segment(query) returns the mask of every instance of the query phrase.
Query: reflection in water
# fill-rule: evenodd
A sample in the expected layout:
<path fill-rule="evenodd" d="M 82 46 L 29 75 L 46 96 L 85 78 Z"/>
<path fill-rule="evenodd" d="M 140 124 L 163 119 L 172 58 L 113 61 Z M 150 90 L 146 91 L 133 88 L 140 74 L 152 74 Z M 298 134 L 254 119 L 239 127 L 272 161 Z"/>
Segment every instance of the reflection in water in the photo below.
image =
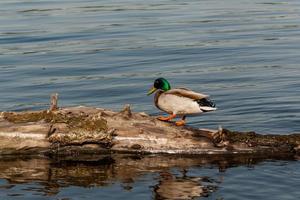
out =
<path fill-rule="evenodd" d="M 143 156 L 121 155 L 114 155 L 112 156 L 102 156 L 83 161 L 65 160 L 41 158 L 8 157 L 0 159 L 0 191 L 5 190 L 9 191 L 17 185 L 32 184 L 29 188 L 23 189 L 36 195 L 55 197 L 63 188 L 74 186 L 85 187 L 94 187 L 101 188 L 109 186 L 115 183 L 121 183 L 124 191 L 130 191 L 136 187 L 135 182 L 141 177 L 150 174 L 157 174 L 158 177 L 152 188 L 155 199 L 191 199 L 195 197 L 207 196 L 218 189 L 219 182 L 210 177 L 202 176 L 189 176 L 189 169 L 193 167 L 201 168 L 212 167 L 217 169 L 222 172 L 228 168 L 241 165 L 252 166 L 264 159 L 253 158 L 245 156 L 225 157 L 214 156 L 212 157 L 185 157 L 163 156 Z M 180 173 L 174 173 L 174 168 L 180 169 Z M 16 193 L 12 194 L 8 195 L 21 195 Z M 2 182 L 6 179 L 6 183 Z"/>
<path fill-rule="evenodd" d="M 192 177 L 184 175 L 183 177 L 177 177 L 171 174 L 171 173 L 166 172 L 164 173 L 160 173 L 160 179 L 159 183 L 155 186 L 155 199 L 191 199 L 195 197 L 206 196 L 207 196 L 217 188 L 213 183 L 213 181 L 205 177 Z"/>

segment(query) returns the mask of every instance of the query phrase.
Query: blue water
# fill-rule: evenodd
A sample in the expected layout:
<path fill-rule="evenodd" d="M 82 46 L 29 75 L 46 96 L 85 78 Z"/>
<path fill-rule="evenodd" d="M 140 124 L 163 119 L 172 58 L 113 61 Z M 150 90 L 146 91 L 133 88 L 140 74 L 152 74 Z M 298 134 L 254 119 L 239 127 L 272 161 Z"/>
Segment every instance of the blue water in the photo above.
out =
<path fill-rule="evenodd" d="M 285 160 L 262 160 L 250 157 L 230 158 L 204 158 L 194 157 L 186 158 L 162 156 L 141 156 L 137 157 L 123 156 L 114 156 L 110 158 L 102 158 L 87 162 L 57 161 L 39 158 L 26 159 L 22 158 L 8 158 L 0 160 L 0 199 L 10 200 L 17 199 L 76 199 L 168 199 L 273 199 L 288 199 L 292 200 L 299 199 L 300 195 L 299 187 L 300 183 L 299 161 Z"/>
<path fill-rule="evenodd" d="M 217 105 L 218 111 L 195 117 L 187 118 L 188 124 L 196 127 L 215 128 L 221 125 L 226 128 L 243 131 L 252 130 L 257 132 L 282 134 L 300 132 L 300 109 L 299 105 L 300 83 L 300 1 L 296 0 L 283 1 L 279 0 L 152 0 L 148 1 L 128 0 L 107 1 L 33 0 L 29 1 L 15 0 L 0 0 L 0 110 L 14 110 L 43 109 L 48 107 L 50 93 L 58 92 L 61 106 L 83 105 L 103 107 L 118 110 L 125 104 L 131 104 L 134 111 L 142 111 L 155 115 L 160 113 L 153 105 L 152 98 L 145 95 L 156 77 L 166 77 L 173 87 L 185 87 L 210 95 Z M 236 199 L 232 195 L 237 195 L 238 199 L 286 199 L 280 187 L 290 188 L 286 195 L 294 195 L 292 199 L 300 198 L 296 191 L 300 181 L 282 183 L 278 180 L 291 180 L 296 174 L 299 163 L 290 161 L 284 164 L 292 173 L 275 173 L 280 177 L 269 176 L 270 171 L 286 169 L 275 162 L 267 162 L 252 169 L 250 178 L 240 177 L 247 182 L 242 184 L 235 178 L 242 174 L 247 175 L 248 169 L 238 167 L 224 173 L 226 188 L 219 187 L 208 196 L 214 198 Z M 139 199 L 155 198 L 149 185 L 157 181 L 155 174 L 149 172 L 142 180 L 134 183 L 136 189 L 128 191 L 119 186 L 118 180 L 104 189 L 98 185 L 88 188 L 71 184 L 61 189 L 59 195 L 53 198 L 83 199 L 83 196 L 91 198 L 108 196 L 117 191 L 116 198 L 122 198 L 118 195 Z M 16 185 L 21 191 L 21 198 L 33 199 L 36 193 L 26 187 L 42 184 L 34 180 Z M 13 188 L 1 190 L 1 199 L 10 199 L 9 195 Z M 261 191 L 263 182 L 271 189 Z M 218 167 L 212 166 L 211 173 L 216 173 Z M 257 191 L 246 196 L 245 190 Z M 6 178 L 2 177 L 0 185 L 5 184 Z M 44 195 L 37 193 L 35 198 L 40 199 Z M 196 172 L 201 174 L 202 168 L 197 168 Z"/>

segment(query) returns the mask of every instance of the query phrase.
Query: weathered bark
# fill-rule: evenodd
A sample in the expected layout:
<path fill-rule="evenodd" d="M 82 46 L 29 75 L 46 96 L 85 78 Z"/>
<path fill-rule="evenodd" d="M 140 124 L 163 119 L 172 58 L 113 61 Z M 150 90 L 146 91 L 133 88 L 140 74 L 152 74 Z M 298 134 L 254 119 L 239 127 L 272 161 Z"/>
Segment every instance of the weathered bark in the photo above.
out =
<path fill-rule="evenodd" d="M 180 154 L 271 154 L 295 154 L 299 152 L 300 146 L 300 134 L 284 135 L 262 135 L 252 132 L 246 133 L 234 132 L 224 129 L 214 130 L 198 129 L 190 127 L 177 127 L 172 123 L 162 122 L 144 113 L 137 113 L 131 112 L 130 107 L 126 106 L 121 112 L 115 112 L 100 108 L 84 107 L 74 107 L 49 110 L 17 112 L 2 112 L 0 116 L 0 154 L 39 154 L 73 156 L 80 154 L 99 154 L 115 152 L 132 153 L 157 153 Z"/>

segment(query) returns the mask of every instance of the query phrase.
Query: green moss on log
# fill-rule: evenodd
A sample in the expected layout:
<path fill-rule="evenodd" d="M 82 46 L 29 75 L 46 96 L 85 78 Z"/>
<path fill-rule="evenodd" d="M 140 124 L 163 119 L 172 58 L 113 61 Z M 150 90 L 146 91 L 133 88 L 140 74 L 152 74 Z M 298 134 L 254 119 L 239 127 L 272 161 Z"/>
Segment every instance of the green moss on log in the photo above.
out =
<path fill-rule="evenodd" d="M 58 144 L 58 143 L 62 146 L 78 145 L 89 144 L 98 144 L 102 146 L 103 147 L 111 147 L 112 143 L 112 135 L 111 133 L 103 132 L 97 132 L 99 133 L 81 131 L 75 132 L 77 131 L 66 134 L 54 134 L 49 137 L 49 141 L 52 143 Z"/>
<path fill-rule="evenodd" d="M 53 114 L 52 112 L 44 111 L 38 111 L 34 112 L 23 112 L 19 113 L 11 112 L 4 112 L 3 115 L 4 119 L 5 119 L 10 122 L 17 123 L 18 123 L 37 122 L 43 120 L 48 121 L 52 119 L 53 119 Z"/>
<path fill-rule="evenodd" d="M 282 135 L 264 135 L 258 134 L 254 132 L 242 132 L 230 131 L 224 128 L 223 132 L 226 136 L 226 140 L 230 142 L 231 143 L 244 143 L 251 147 L 260 146 L 269 146 L 276 147 L 289 146 L 292 148 L 297 146 L 300 145 L 300 134 Z"/>
<path fill-rule="evenodd" d="M 58 111 L 51 111 L 43 110 L 45 111 L 23 112 L 18 113 L 14 112 L 7 112 L 3 113 L 4 119 L 12 123 L 19 123 L 42 122 L 49 123 L 51 127 L 48 134 L 48 141 L 54 144 L 58 144 L 62 146 L 76 145 L 80 145 L 93 143 L 94 144 L 98 144 L 104 147 L 110 147 L 112 144 L 112 132 L 108 131 L 107 121 L 102 117 L 98 114 L 93 114 L 89 115 L 84 113 L 78 113 Z M 58 130 L 55 128 L 55 124 L 66 124 L 66 127 L 62 130 Z"/>
<path fill-rule="evenodd" d="M 58 111 L 56 112 L 47 111 L 45 110 L 46 111 L 27 112 L 23 112 L 19 113 L 9 112 L 3 113 L 3 117 L 8 121 L 14 123 L 24 123 L 44 121 L 44 122 L 52 124 L 59 123 L 63 123 L 67 124 L 70 129 L 79 129 L 87 131 L 96 132 L 108 131 L 107 130 L 107 121 L 101 117 L 93 115 L 90 116 L 86 115 L 80 115 L 71 113 L 62 113 Z"/>

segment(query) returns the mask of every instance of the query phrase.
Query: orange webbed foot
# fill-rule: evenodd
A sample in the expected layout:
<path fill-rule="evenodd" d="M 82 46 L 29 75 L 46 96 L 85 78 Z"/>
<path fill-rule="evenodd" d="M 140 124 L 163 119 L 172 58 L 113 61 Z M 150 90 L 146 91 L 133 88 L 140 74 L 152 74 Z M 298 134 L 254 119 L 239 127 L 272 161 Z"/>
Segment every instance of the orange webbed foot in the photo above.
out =
<path fill-rule="evenodd" d="M 156 119 L 163 121 L 169 121 L 177 116 L 175 115 L 171 115 L 167 117 L 161 116 Z"/>
<path fill-rule="evenodd" d="M 186 123 L 185 118 L 186 120 L 186 116 L 184 115 L 181 120 L 175 122 L 175 125 L 178 126 L 184 126 Z"/>
<path fill-rule="evenodd" d="M 170 121 L 170 118 L 168 117 L 160 116 L 156 118 L 159 120 L 162 121 Z"/>
<path fill-rule="evenodd" d="M 180 121 L 176 121 L 175 124 L 177 126 L 184 126 L 186 124 L 185 120 L 178 120 Z"/>

